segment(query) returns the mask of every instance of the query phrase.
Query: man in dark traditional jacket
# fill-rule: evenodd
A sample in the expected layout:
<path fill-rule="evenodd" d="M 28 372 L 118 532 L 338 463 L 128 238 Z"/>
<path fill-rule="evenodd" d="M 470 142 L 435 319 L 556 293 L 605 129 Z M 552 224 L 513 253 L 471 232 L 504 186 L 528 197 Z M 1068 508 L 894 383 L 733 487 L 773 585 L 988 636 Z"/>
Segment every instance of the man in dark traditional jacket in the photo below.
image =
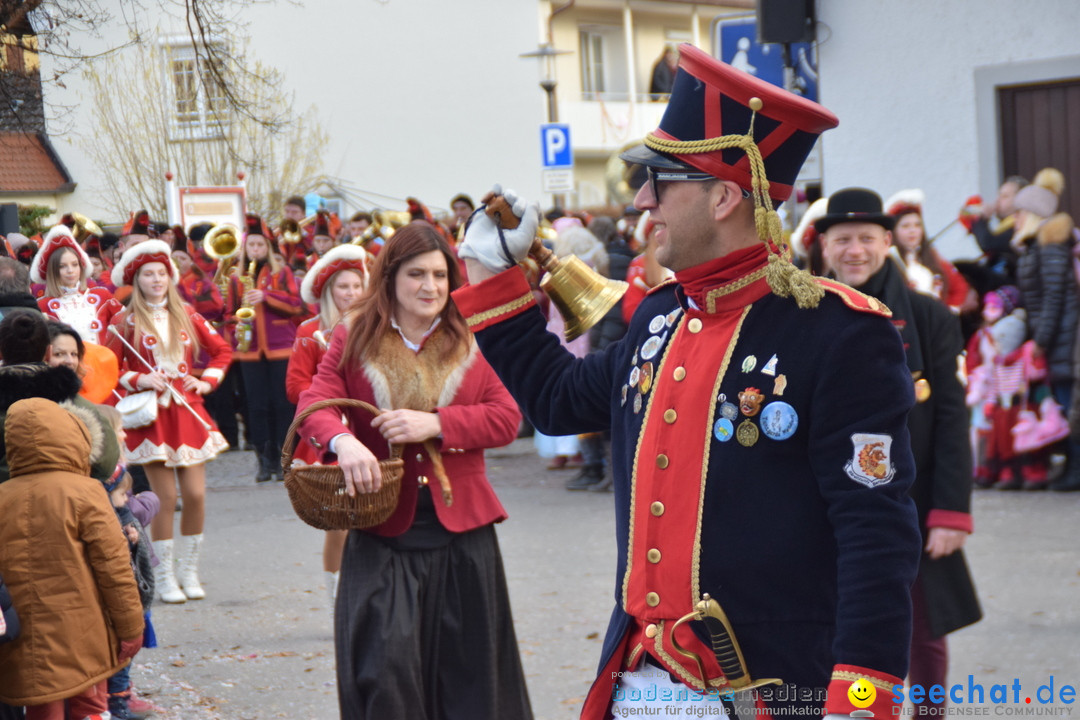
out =
<path fill-rule="evenodd" d="M 728 713 L 747 717 L 767 706 L 789 712 L 846 714 L 864 707 L 881 719 L 895 713 L 891 690 L 906 674 L 911 629 L 910 586 L 916 575 L 920 543 L 914 506 L 908 494 L 915 473 L 906 421 L 915 394 L 900 340 L 881 302 L 793 268 L 772 204 L 789 198 L 799 168 L 819 134 L 838 122 L 826 109 L 726 66 L 686 44 L 668 107 L 658 130 L 623 158 L 644 166 L 646 180 L 634 203 L 652 213 L 658 261 L 675 272 L 675 280 L 655 287 L 639 306 L 624 338 L 602 351 L 577 360 L 549 333 L 520 267 L 534 234 L 539 211 L 510 193 L 486 200 L 490 214 L 476 214 L 461 251 L 473 284 L 453 294 L 487 358 L 538 430 L 559 435 L 610 429 L 619 557 L 613 611 L 597 676 L 581 715 L 592 720 L 645 712 L 672 717 L 698 717 L 704 700 L 723 701 Z M 697 612 L 715 612 L 706 595 L 726 611 L 745 662 L 715 652 Z M 722 698 L 749 679 L 778 679 L 783 685 Z"/>
<path fill-rule="evenodd" d="M 927 688 L 945 684 L 947 669 L 946 634 L 980 620 L 981 612 L 961 549 L 973 527 L 970 509 L 972 473 L 965 392 L 958 374 L 963 343 L 958 320 L 940 300 L 908 288 L 903 271 L 890 259 L 891 231 L 896 218 L 882 213 L 881 197 L 869 190 L 852 188 L 836 192 L 829 199 L 827 213 L 814 224 L 822 239 L 825 261 L 839 280 L 885 303 L 892 312 L 892 320 L 904 342 L 908 367 L 914 384 L 916 404 L 907 418 L 917 475 L 910 492 L 918 510 L 924 545 L 918 577 L 912 589 L 913 629 L 909 683 Z M 928 699 L 915 705 L 920 714 L 934 713 L 935 704 Z"/>

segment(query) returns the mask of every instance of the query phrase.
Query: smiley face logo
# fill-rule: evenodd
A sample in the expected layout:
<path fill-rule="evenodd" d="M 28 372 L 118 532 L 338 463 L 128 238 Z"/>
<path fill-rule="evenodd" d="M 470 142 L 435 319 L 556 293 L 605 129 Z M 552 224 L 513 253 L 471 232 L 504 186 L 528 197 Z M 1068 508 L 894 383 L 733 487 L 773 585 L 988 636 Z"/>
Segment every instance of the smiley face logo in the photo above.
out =
<path fill-rule="evenodd" d="M 869 707 L 873 703 L 876 698 L 876 690 L 872 684 L 865 678 L 860 678 L 849 686 L 847 693 L 848 698 L 853 706 L 860 709 Z"/>

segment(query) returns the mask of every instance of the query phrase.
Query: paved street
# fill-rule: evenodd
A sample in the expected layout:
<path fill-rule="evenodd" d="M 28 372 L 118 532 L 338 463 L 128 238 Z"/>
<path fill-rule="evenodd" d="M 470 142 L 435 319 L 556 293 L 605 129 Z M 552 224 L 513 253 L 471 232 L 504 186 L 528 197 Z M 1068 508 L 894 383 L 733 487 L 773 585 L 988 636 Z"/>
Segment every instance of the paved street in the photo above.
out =
<path fill-rule="evenodd" d="M 337 717 L 332 634 L 321 565 L 322 535 L 294 517 L 282 484 L 254 485 L 252 455 L 233 451 L 209 465 L 208 522 L 202 575 L 208 599 L 179 606 L 153 606 L 160 647 L 140 653 L 134 675 L 137 688 L 168 710 L 165 719 L 323 719 Z M 596 665 L 611 605 L 615 558 L 610 494 L 568 493 L 561 487 L 570 472 L 549 472 L 532 452 L 531 440 L 521 440 L 488 456 L 492 480 L 511 517 L 498 530 L 510 586 L 517 631 L 537 720 L 566 720 L 576 718 Z M 1080 686 L 1080 495 L 1006 493 L 982 490 L 975 499 L 976 534 L 970 541 L 968 555 L 987 619 L 951 636 L 951 683 L 982 684 L 989 703 L 991 686 L 1019 681 L 1030 696 L 1053 675 L 1057 694 L 1062 684 Z M 1017 710 L 1027 711 L 1022 692 Z"/>

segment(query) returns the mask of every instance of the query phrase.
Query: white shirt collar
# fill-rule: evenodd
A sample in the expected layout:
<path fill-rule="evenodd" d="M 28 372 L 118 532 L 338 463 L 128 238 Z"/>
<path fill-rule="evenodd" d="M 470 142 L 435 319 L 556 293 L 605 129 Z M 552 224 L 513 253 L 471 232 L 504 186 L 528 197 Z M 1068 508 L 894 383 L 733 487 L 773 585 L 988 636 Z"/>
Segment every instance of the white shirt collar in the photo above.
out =
<path fill-rule="evenodd" d="M 437 316 L 429 328 L 424 334 L 419 344 L 412 342 L 405 336 L 395 318 L 391 317 L 391 324 L 393 328 L 397 330 L 408 348 L 415 352 L 419 352 L 423 343 L 434 331 L 441 321 L 441 316 Z"/>

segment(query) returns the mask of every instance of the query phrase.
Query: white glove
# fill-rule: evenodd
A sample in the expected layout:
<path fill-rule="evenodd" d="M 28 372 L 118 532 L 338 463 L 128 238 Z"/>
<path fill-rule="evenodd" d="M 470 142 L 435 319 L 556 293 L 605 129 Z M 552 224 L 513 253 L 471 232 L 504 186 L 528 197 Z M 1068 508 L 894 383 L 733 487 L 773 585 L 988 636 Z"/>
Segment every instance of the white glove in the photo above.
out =
<path fill-rule="evenodd" d="M 501 229 L 502 238 L 505 242 L 505 249 L 500 238 L 500 229 L 482 208 L 473 215 L 458 253 L 460 257 L 475 259 L 493 272 L 500 272 L 525 259 L 532 244 L 539 224 L 540 212 L 538 203 L 528 203 L 511 189 L 503 192 L 500 185 L 495 185 L 492 192 L 497 195 L 502 195 L 521 222 L 516 229 Z"/>

